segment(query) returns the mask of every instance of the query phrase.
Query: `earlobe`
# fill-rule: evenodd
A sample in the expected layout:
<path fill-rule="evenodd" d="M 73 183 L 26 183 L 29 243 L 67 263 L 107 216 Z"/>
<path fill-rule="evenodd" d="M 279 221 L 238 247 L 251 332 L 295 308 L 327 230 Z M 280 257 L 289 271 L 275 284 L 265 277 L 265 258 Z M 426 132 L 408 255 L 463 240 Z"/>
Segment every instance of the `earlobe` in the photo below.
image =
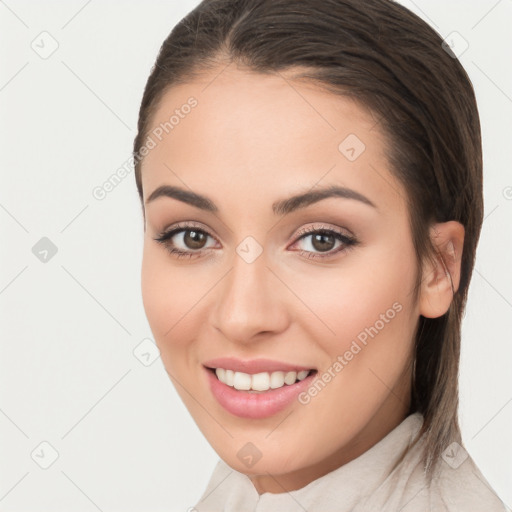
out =
<path fill-rule="evenodd" d="M 464 226 L 455 220 L 443 223 L 437 223 L 430 228 L 430 236 L 432 244 L 435 249 L 434 258 L 426 258 L 424 262 L 419 306 L 421 315 L 430 318 L 438 318 L 447 312 L 453 299 L 454 293 L 458 290 L 460 279 L 460 269 L 464 238 Z"/>

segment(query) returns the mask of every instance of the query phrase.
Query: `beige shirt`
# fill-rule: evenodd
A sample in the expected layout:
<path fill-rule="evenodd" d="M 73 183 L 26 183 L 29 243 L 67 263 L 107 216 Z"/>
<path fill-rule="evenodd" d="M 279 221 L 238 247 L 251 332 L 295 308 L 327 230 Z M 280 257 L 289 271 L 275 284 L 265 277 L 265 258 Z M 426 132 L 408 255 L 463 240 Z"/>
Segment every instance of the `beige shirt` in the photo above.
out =
<path fill-rule="evenodd" d="M 466 451 L 457 444 L 450 445 L 443 453 L 443 459 L 438 466 L 432 482 L 428 487 L 421 459 L 421 439 L 397 466 L 397 461 L 414 439 L 422 424 L 422 417 L 418 412 L 408 417 L 385 437 L 361 456 L 317 479 L 300 489 L 277 494 L 266 492 L 259 495 L 248 476 L 233 469 L 220 459 L 217 464 L 205 491 L 193 510 L 199 512 L 409 512 L 506 512 L 505 506 L 492 489 Z"/>

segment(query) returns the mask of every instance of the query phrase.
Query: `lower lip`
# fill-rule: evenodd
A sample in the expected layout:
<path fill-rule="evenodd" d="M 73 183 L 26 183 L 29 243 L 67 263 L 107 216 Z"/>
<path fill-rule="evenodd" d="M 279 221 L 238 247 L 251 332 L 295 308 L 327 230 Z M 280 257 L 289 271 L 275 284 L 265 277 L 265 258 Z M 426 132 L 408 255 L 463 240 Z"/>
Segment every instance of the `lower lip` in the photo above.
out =
<path fill-rule="evenodd" d="M 264 392 L 252 393 L 236 389 L 221 382 L 212 371 L 205 368 L 211 391 L 214 396 L 217 400 L 228 412 L 239 417 L 253 419 L 258 419 L 273 416 L 287 407 L 292 403 L 301 392 L 306 390 L 310 385 L 316 374 L 316 372 L 311 373 L 308 377 L 291 385 L 286 385 L 277 389 L 270 389 Z"/>

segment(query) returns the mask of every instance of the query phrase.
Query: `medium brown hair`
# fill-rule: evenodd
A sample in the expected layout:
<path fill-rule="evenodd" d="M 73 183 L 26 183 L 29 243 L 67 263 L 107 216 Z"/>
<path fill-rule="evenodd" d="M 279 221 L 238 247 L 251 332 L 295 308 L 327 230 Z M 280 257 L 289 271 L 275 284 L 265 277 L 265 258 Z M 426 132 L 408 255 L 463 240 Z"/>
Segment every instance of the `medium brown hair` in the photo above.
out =
<path fill-rule="evenodd" d="M 174 85 L 185 83 L 221 64 L 232 63 L 263 74 L 290 69 L 300 71 L 294 78 L 318 84 L 334 94 L 348 96 L 371 110 L 386 138 L 390 170 L 406 189 L 411 228 L 418 264 L 434 255 L 429 230 L 433 223 L 454 220 L 463 224 L 465 231 L 459 287 L 446 314 L 433 319 L 420 316 L 416 332 L 411 412 L 418 411 L 425 417 L 420 434 L 425 433 L 424 463 L 430 473 L 443 450 L 454 441 L 462 442 L 458 420 L 458 377 L 462 314 L 464 310 L 483 216 L 481 133 L 475 95 L 468 75 L 437 32 L 415 14 L 391 0 L 205 0 L 178 23 L 163 43 L 146 85 L 139 112 L 138 133 L 134 141 L 135 175 L 139 196 L 143 199 L 140 151 L 151 127 L 151 121 L 165 92 Z M 420 270 L 414 292 L 417 297 L 422 277 Z"/>

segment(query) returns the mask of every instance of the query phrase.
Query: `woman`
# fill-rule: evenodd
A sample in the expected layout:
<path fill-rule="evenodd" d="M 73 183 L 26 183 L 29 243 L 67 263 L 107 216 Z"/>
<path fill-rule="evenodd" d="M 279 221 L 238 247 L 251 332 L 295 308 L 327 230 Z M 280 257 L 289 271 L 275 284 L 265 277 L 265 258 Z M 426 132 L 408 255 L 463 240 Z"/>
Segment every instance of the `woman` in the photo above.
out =
<path fill-rule="evenodd" d="M 503 511 L 504 507 L 463 447 L 457 418 L 460 327 L 482 222 L 482 161 L 479 118 L 474 93 L 466 72 L 436 32 L 407 9 L 388 0 L 205 0 L 176 26 L 163 44 L 144 91 L 134 147 L 136 179 L 145 225 L 142 284 L 145 311 L 168 374 L 200 429 L 221 458 L 195 511 L 398 510 Z"/>

